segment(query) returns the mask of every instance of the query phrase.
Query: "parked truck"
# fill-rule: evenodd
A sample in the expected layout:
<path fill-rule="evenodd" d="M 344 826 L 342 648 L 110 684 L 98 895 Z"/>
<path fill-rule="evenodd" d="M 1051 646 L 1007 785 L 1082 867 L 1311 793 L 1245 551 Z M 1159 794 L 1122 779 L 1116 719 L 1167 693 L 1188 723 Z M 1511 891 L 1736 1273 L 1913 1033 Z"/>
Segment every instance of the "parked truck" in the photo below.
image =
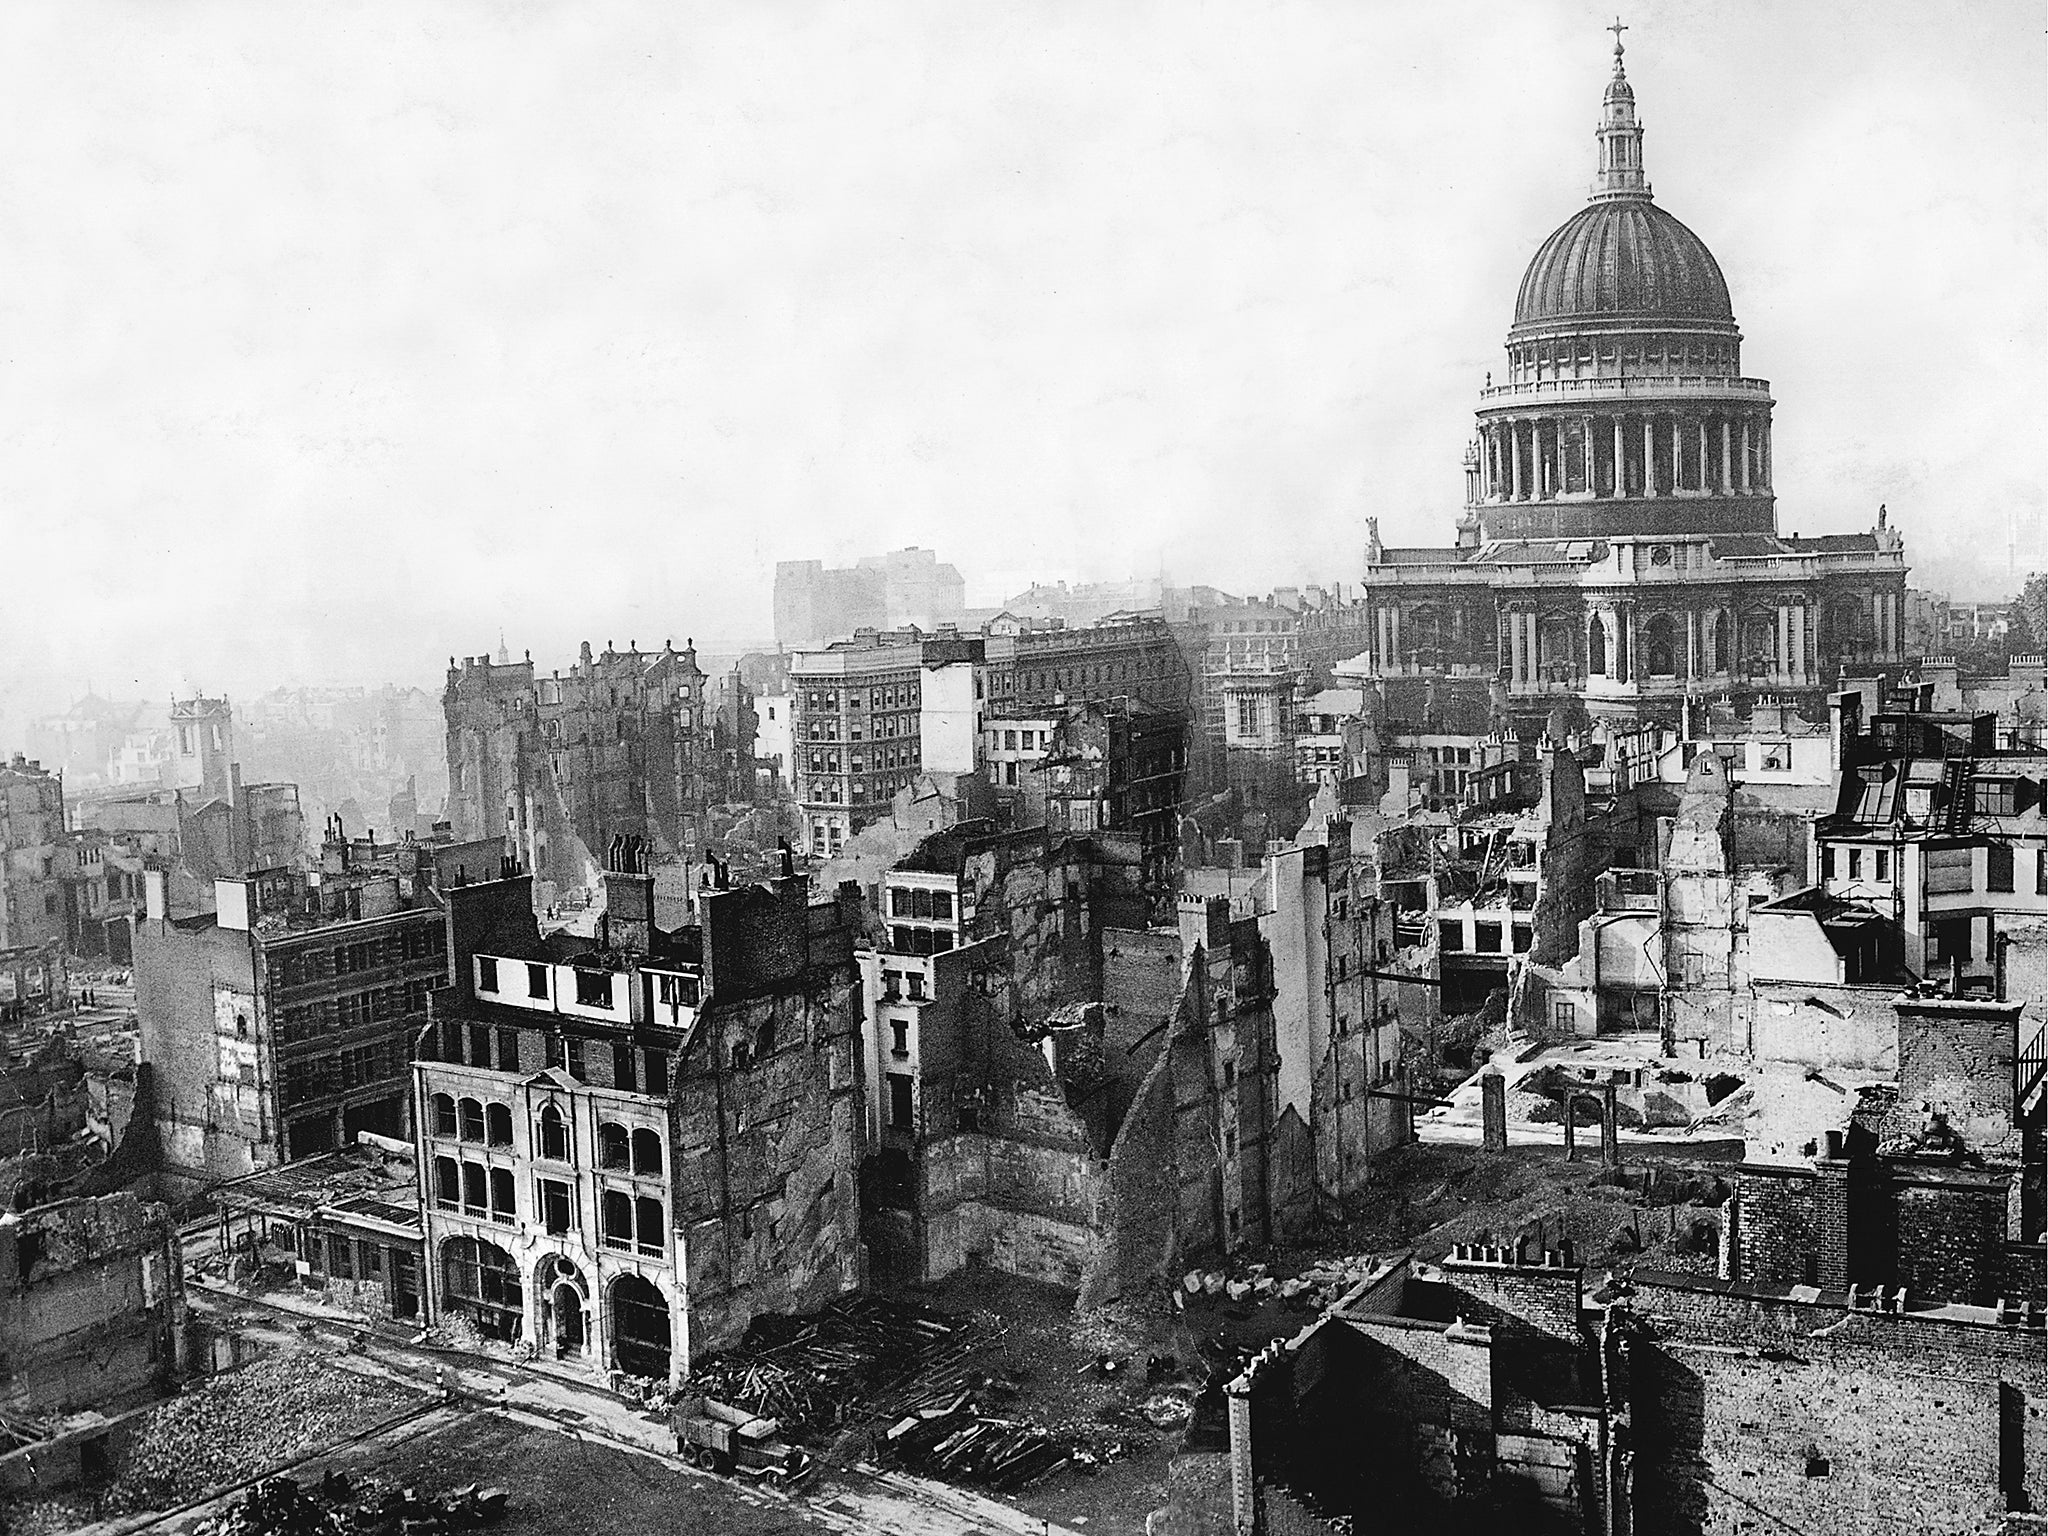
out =
<path fill-rule="evenodd" d="M 806 1451 L 781 1439 L 779 1422 L 707 1397 L 691 1396 L 678 1399 L 671 1413 L 679 1453 L 694 1466 L 724 1474 L 737 1473 L 783 1486 L 793 1486 L 809 1476 L 815 1466 Z"/>

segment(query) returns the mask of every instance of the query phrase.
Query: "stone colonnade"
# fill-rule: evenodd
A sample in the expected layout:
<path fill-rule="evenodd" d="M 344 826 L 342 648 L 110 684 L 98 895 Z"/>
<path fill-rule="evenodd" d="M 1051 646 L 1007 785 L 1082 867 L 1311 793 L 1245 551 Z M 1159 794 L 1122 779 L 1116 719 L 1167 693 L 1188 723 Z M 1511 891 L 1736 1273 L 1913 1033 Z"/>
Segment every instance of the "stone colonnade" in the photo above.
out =
<path fill-rule="evenodd" d="M 1544 413 L 1494 418 L 1481 425 L 1480 496 L 1492 502 L 1545 500 L 1561 496 L 1625 497 L 1681 493 L 1720 495 L 1769 493 L 1771 482 L 1769 414 L 1762 410 L 1711 407 L 1680 410 L 1639 409 L 1623 413 Z"/>

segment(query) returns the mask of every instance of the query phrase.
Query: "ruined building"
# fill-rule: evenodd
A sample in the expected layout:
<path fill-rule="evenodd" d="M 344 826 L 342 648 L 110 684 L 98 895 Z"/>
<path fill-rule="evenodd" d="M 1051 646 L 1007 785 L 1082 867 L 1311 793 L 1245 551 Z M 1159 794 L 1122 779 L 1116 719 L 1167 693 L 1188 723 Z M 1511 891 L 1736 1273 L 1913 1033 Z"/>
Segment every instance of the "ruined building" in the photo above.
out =
<path fill-rule="evenodd" d="M 66 1199 L 0 1215 L 0 1413 L 19 1416 L 51 1414 L 84 1407 L 109 1408 L 161 1388 L 175 1375 L 183 1296 L 177 1231 L 165 1207 L 118 1192 L 88 1199 Z"/>
<path fill-rule="evenodd" d="M 172 1168 L 209 1179 L 232 1177 L 350 1144 L 359 1130 L 400 1138 L 410 1133 L 409 1045 L 425 1017 L 427 995 L 448 973 L 442 911 L 433 891 L 432 864 L 358 866 L 342 843 L 317 878 L 296 869 L 275 869 L 215 884 L 215 911 L 182 916 L 169 906 L 161 874 L 147 876 L 146 915 L 136 924 L 134 969 L 143 1058 L 157 1071 L 156 1111 L 165 1159 Z"/>
<path fill-rule="evenodd" d="M 734 738 L 747 719 L 736 706 L 720 728 L 693 645 L 650 651 L 593 650 L 587 641 L 569 672 L 537 679 L 532 661 L 482 656 L 451 660 L 444 694 L 449 782 L 448 818 L 456 840 L 501 838 L 532 874 L 544 907 L 570 890 L 595 883 L 603 852 L 615 836 L 638 837 L 658 866 L 691 854 L 702 840 L 705 809 L 724 797 L 731 764 L 752 758 L 752 744 Z"/>
<path fill-rule="evenodd" d="M 864 1143 L 858 988 L 851 941 L 859 923 L 857 895 L 811 904 L 807 877 L 788 873 L 757 886 L 700 890 L 695 924 L 667 932 L 656 926 L 644 850 L 622 838 L 607 855 L 604 911 L 595 939 L 539 931 L 528 876 L 515 870 L 447 892 L 453 983 L 437 993 L 416 1066 L 429 1319 L 591 1369 L 680 1382 L 694 1357 L 735 1344 L 756 1314 L 807 1311 L 863 1282 L 856 1183 Z"/>
<path fill-rule="evenodd" d="M 60 942 L 65 938 L 65 911 L 59 863 L 65 839 L 63 780 L 16 753 L 11 763 L 0 767 L 0 951 Z"/>
<path fill-rule="evenodd" d="M 1586 1297 L 1582 1271 L 1567 1253 L 1459 1246 L 1439 1264 L 1424 1264 L 1406 1252 L 1382 1261 L 1331 1309 L 1290 1341 L 1268 1346 L 1228 1388 L 1233 1536 L 1351 1530 L 1491 1530 L 1599 1535 L 1630 1530 L 1626 1331 Z"/>
<path fill-rule="evenodd" d="M 863 1175 L 864 1220 L 877 1273 L 934 1279 L 974 1261 L 1079 1290 L 1085 1300 L 1103 1300 L 1155 1279 L 1182 1255 L 1270 1241 L 1304 1222 L 1312 1208 L 1313 1149 L 1299 1117 L 1284 1124 L 1276 1100 L 1271 965 L 1255 920 L 1232 920 L 1227 903 L 1184 902 L 1177 926 L 1148 926 L 1142 852 L 1128 835 L 1055 836 L 1040 828 L 1011 834 L 965 823 L 930 836 L 882 877 L 881 936 L 864 952 L 872 1157 Z"/>

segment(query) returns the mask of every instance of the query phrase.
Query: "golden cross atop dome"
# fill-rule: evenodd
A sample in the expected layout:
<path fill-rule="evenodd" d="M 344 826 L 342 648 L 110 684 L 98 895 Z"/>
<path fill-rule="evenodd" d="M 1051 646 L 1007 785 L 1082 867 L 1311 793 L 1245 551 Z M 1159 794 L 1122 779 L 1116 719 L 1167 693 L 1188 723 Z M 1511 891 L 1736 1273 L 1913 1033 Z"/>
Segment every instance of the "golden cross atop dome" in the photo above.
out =
<path fill-rule="evenodd" d="M 1621 34 L 1629 28 L 1617 16 L 1614 23 L 1605 29 L 1614 33 L 1616 37 L 1615 54 L 1618 60 L 1623 52 L 1623 46 Z"/>

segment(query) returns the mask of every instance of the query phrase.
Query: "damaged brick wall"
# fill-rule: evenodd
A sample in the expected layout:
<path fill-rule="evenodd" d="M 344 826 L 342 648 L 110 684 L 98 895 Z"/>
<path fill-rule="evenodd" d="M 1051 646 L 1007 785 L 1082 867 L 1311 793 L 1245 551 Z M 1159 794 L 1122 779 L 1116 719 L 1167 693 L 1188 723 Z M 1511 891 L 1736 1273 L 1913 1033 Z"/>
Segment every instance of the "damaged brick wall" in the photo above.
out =
<path fill-rule="evenodd" d="M 753 1317 L 765 1312 L 805 1312 L 862 1283 L 857 1174 L 864 1140 L 856 983 L 850 966 L 815 977 L 804 987 L 710 1008 L 701 1021 L 672 1089 L 670 1109 L 676 1198 L 674 1220 L 685 1248 L 692 1357 L 736 1343 Z"/>
<path fill-rule="evenodd" d="M 1995 1520 L 2015 1495 L 2037 1510 L 2048 1496 L 2048 1355 L 2039 1328 L 1844 1310 L 1839 1297 L 1813 1302 L 1638 1271 L 1630 1306 L 1645 1328 L 1633 1351 L 1635 1529 L 1670 1533 L 1775 1529 L 1839 1536 L 1977 1530 Z"/>
<path fill-rule="evenodd" d="M 122 1192 L 31 1208 L 0 1224 L 0 1409 L 38 1413 L 93 1406 L 168 1380 L 176 1367 L 175 1332 L 183 1304 L 177 1235 L 167 1208 Z"/>

